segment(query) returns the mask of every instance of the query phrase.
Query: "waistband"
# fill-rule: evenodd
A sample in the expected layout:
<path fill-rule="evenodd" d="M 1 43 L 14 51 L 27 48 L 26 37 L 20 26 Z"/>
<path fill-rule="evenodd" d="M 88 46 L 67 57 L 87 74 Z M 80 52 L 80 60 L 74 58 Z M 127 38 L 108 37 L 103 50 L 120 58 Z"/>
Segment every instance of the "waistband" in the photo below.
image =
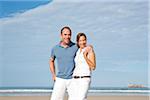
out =
<path fill-rule="evenodd" d="M 73 76 L 74 79 L 83 78 L 91 78 L 91 76 Z"/>

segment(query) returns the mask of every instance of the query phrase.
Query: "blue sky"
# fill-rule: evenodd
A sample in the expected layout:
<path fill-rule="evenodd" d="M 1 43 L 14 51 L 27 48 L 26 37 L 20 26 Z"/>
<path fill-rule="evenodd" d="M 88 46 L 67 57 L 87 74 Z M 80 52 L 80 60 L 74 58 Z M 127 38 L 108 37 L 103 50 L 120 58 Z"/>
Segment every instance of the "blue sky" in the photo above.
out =
<path fill-rule="evenodd" d="M 120 2 L 113 0 L 108 0 L 101 2 L 94 0 L 88 0 L 88 2 L 84 2 L 83 0 L 74 0 L 68 2 L 65 0 L 55 0 L 51 2 L 49 1 L 40 1 L 20 2 L 16 1 L 10 2 L 1 2 L 2 12 L 4 12 L 0 14 L 0 46 L 1 50 L 0 59 L 0 87 L 49 87 L 53 85 L 50 72 L 48 63 L 49 59 L 50 51 L 53 46 L 59 42 L 60 36 L 59 32 L 61 28 L 65 25 L 71 26 L 73 33 L 72 40 L 75 41 L 76 35 L 79 32 L 83 32 L 87 35 L 89 44 L 92 44 L 96 53 L 97 67 L 95 71 L 93 71 L 92 83 L 92 87 L 96 86 L 97 87 L 119 87 L 117 86 L 126 87 L 129 83 L 134 84 L 143 84 L 148 87 L 148 19 L 148 1 L 133 0 L 132 2 L 128 1 L 124 2 L 120 0 Z M 19 3 L 19 6 L 14 4 Z M 111 1 L 113 2 L 106 2 Z"/>
<path fill-rule="evenodd" d="M 5 0 L 7 1 L 3 0 L 5 1 L 0 1 L 1 6 L 0 13 L 1 11 L 0 16 L 0 18 L 5 17 L 12 16 L 13 13 L 20 12 L 25 12 L 27 10 L 35 8 L 41 5 L 47 4 L 48 3 L 52 1 L 50 0 L 38 0 L 40 1 L 36 0 L 29 0 L 31 1 L 27 0 L 17 0 L 19 1 L 15 0 Z"/>

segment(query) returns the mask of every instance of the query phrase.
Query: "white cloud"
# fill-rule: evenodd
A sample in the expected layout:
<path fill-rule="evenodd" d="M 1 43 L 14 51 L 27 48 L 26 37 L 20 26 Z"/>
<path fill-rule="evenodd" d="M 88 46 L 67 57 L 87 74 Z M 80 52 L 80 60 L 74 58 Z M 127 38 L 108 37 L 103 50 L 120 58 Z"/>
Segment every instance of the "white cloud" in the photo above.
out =
<path fill-rule="evenodd" d="M 103 64 L 99 61 L 105 57 L 111 59 L 118 59 L 119 57 L 126 60 L 130 60 L 134 59 L 137 60 L 146 57 L 147 53 L 144 51 L 147 50 L 147 45 L 144 43 L 147 43 L 146 36 L 147 28 L 144 26 L 147 26 L 146 17 L 147 19 L 148 8 L 147 3 L 109 3 L 94 2 L 90 3 L 86 2 L 77 3 L 66 3 L 65 5 L 58 2 L 65 2 L 66 0 L 57 0 L 49 4 L 27 11 L 23 13 L 18 13 L 12 17 L 6 18 L 0 18 L 0 25 L 2 26 L 2 30 L 0 33 L 3 39 L 0 42 L 4 43 L 5 54 L 10 57 L 6 57 L 5 60 L 7 61 L 12 58 L 12 62 L 9 62 L 10 64 L 16 61 L 18 61 L 17 57 L 23 56 L 23 59 L 18 60 L 23 63 L 22 66 L 27 66 L 29 67 L 33 65 L 30 63 L 23 62 L 25 60 L 30 61 L 28 60 L 34 61 L 31 63 L 40 63 L 43 58 L 46 62 L 46 58 L 49 52 L 48 49 L 49 47 L 51 49 L 59 40 L 59 32 L 62 26 L 67 25 L 71 26 L 73 33 L 73 39 L 75 40 L 76 33 L 80 32 L 84 32 L 87 34 L 89 43 L 93 43 L 97 58 L 97 65 L 101 65 L 100 69 L 103 68 Z M 16 68 L 20 63 L 16 62 L 17 66 L 12 64 L 12 68 Z M 119 69 L 115 69 L 115 71 L 121 71 L 123 67 L 119 67 Z M 48 66 L 43 60 L 42 66 Z M 125 71 L 130 70 L 129 66 L 126 66 Z M 35 67 L 31 67 L 30 70 L 35 70 Z M 41 64 L 35 66 L 41 68 Z M 111 62 L 110 67 L 114 64 Z M 110 71 L 111 69 L 105 69 Z M 119 66 L 120 63 L 117 63 Z"/>

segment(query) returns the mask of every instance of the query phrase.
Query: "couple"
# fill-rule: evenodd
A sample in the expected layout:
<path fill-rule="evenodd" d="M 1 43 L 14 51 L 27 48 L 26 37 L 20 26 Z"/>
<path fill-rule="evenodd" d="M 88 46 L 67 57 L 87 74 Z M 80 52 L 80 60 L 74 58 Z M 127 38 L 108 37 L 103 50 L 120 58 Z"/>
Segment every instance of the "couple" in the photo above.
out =
<path fill-rule="evenodd" d="M 66 91 L 67 91 L 69 96 L 69 100 L 87 100 L 87 95 L 91 80 L 91 71 L 95 69 L 96 63 L 95 58 L 95 54 L 93 49 L 92 46 L 87 46 L 87 39 L 85 34 L 83 33 L 79 33 L 76 38 L 77 44 L 73 43 L 71 40 L 71 35 L 72 33 L 70 28 L 66 26 L 61 29 L 61 33 L 60 34 L 62 39 L 59 44 L 58 44 L 52 48 L 50 60 L 50 70 L 52 74 L 52 77 L 55 82 L 52 95 L 51 98 L 51 100 L 63 100 Z M 57 64 L 58 72 L 56 77 L 55 68 L 55 59 L 57 59 Z"/>

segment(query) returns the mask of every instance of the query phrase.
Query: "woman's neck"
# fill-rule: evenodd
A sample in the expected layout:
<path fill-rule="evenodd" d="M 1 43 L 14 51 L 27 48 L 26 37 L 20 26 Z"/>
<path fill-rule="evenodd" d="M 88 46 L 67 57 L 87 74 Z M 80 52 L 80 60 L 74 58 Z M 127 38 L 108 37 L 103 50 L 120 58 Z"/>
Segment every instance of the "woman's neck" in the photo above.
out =
<path fill-rule="evenodd" d="M 81 51 L 86 47 L 80 47 L 80 51 Z"/>

